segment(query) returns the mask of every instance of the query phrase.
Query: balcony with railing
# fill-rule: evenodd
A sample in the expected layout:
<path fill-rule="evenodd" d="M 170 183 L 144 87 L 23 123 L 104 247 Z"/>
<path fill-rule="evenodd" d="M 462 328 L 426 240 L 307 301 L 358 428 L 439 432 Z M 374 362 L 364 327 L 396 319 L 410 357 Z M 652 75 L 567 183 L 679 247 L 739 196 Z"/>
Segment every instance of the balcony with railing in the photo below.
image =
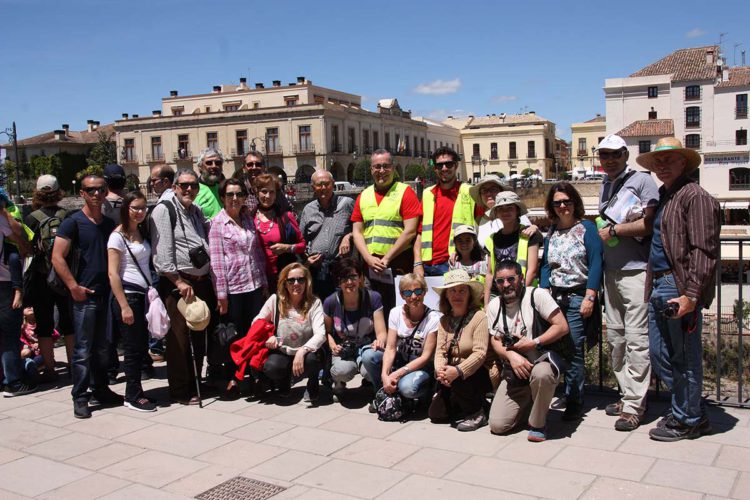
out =
<path fill-rule="evenodd" d="M 173 161 L 191 161 L 194 159 L 190 150 L 181 149 L 173 153 Z"/>
<path fill-rule="evenodd" d="M 149 163 L 163 162 L 164 160 L 164 154 L 162 153 L 154 153 L 152 154 L 147 154 L 146 157 L 146 162 Z"/>
<path fill-rule="evenodd" d="M 293 153 L 296 155 L 302 155 L 315 154 L 315 144 L 309 143 L 303 143 L 299 145 L 293 145 Z"/>
<path fill-rule="evenodd" d="M 281 146 L 280 145 L 272 144 L 267 144 L 265 149 L 265 155 L 268 156 L 283 156 L 283 150 Z"/>
<path fill-rule="evenodd" d="M 330 151 L 332 153 L 343 153 L 343 148 L 341 144 L 339 143 L 334 142 L 331 146 Z"/>
<path fill-rule="evenodd" d="M 121 159 L 121 163 L 124 165 L 134 165 L 138 164 L 138 158 L 136 154 L 131 150 L 124 150 Z"/>
<path fill-rule="evenodd" d="M 736 107 L 735 110 L 735 118 L 738 119 L 744 119 L 748 118 L 748 108 L 747 106 L 741 107 Z"/>

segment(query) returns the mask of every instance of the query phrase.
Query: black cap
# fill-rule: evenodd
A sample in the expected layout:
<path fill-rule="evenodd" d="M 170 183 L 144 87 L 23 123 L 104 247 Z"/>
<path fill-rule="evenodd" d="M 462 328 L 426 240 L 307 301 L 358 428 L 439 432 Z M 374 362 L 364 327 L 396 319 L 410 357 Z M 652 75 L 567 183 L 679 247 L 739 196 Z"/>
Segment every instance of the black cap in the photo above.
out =
<path fill-rule="evenodd" d="M 125 172 L 122 166 L 115 164 L 109 164 L 104 167 L 103 177 L 106 179 L 125 178 Z"/>

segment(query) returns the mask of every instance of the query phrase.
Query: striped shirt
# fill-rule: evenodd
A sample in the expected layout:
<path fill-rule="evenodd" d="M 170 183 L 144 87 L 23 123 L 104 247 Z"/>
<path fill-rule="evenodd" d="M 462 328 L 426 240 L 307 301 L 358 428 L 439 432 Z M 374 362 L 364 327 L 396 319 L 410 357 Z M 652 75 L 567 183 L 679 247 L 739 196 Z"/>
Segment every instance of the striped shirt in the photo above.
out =
<path fill-rule="evenodd" d="M 698 299 L 700 305 L 707 308 L 714 299 L 716 284 L 716 268 L 719 253 L 720 217 L 720 207 L 718 201 L 691 179 L 682 177 L 668 191 L 664 185 L 660 189 L 660 203 L 663 207 L 661 223 L 661 238 L 666 255 L 673 273 L 679 294 Z M 647 273 L 647 284 L 653 279 L 652 265 L 650 261 Z M 646 287 L 645 297 L 647 301 L 651 295 L 651 285 Z"/>

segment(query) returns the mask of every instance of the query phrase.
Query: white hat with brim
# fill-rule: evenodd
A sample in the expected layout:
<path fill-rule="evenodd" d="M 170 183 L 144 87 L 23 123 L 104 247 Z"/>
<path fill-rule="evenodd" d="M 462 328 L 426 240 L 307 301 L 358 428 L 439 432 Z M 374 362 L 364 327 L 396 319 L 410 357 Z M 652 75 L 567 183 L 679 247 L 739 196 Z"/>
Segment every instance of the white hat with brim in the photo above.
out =
<path fill-rule="evenodd" d="M 190 302 L 186 302 L 184 298 L 180 298 L 177 304 L 177 307 L 180 313 L 184 316 L 187 325 L 190 330 L 197 331 L 205 330 L 210 321 L 210 311 L 205 301 L 201 300 L 200 298 L 194 297 Z"/>
<path fill-rule="evenodd" d="M 496 184 L 502 192 L 505 189 L 500 178 L 500 177 L 494 174 L 490 174 L 481 178 L 476 184 L 471 187 L 469 191 L 470 195 L 474 200 L 477 203 L 483 206 L 485 206 L 481 196 L 480 192 L 483 186 L 489 184 Z"/>
<path fill-rule="evenodd" d="M 505 191 L 498 193 L 495 200 L 495 204 L 492 209 L 488 210 L 485 215 L 490 219 L 494 219 L 497 218 L 497 211 L 501 206 L 515 205 L 519 208 L 519 216 L 525 215 L 529 212 L 527 208 L 518 195 L 518 194 L 512 191 Z"/>
<path fill-rule="evenodd" d="M 459 236 L 465 234 L 472 234 L 476 239 L 477 235 L 476 229 L 473 226 L 467 225 L 459 225 L 454 231 L 454 240 Z"/>
<path fill-rule="evenodd" d="M 699 167 L 702 160 L 699 153 L 693 149 L 685 148 L 679 140 L 673 137 L 665 137 L 658 141 L 653 151 L 639 155 L 636 159 L 636 162 L 650 171 L 655 171 L 657 165 L 656 162 L 656 157 L 666 153 L 675 152 L 684 157 L 686 161 L 686 166 L 683 175 L 689 174 Z"/>
<path fill-rule="evenodd" d="M 597 152 L 602 149 L 611 150 L 619 150 L 624 148 L 627 149 L 627 145 L 625 141 L 619 136 L 615 134 L 612 134 L 607 136 L 597 145 L 595 149 Z"/>
<path fill-rule="evenodd" d="M 462 285 L 468 285 L 472 293 L 473 302 L 479 302 L 484 293 L 484 285 L 478 281 L 473 279 L 469 276 L 468 272 L 462 269 L 453 269 L 444 274 L 444 285 L 433 287 L 433 289 L 439 296 L 447 289 Z"/>

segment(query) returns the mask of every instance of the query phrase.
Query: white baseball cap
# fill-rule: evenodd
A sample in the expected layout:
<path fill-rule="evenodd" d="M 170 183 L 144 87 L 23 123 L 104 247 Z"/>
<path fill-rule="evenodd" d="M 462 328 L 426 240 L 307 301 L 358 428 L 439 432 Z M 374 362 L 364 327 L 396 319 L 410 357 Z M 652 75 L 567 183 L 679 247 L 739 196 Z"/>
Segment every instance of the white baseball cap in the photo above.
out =
<path fill-rule="evenodd" d="M 602 149 L 613 150 L 618 150 L 624 148 L 628 148 L 625 142 L 620 136 L 613 134 L 607 136 L 600 142 L 596 148 L 597 151 Z"/>

